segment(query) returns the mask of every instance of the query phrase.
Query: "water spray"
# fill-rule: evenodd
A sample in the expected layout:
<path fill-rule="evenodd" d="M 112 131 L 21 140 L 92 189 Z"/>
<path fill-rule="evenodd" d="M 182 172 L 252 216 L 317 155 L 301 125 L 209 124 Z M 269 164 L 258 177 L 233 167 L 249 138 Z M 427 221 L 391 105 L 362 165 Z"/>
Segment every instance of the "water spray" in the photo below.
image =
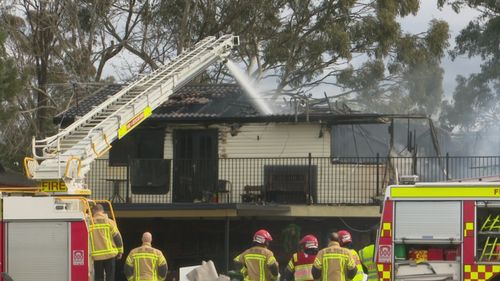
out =
<path fill-rule="evenodd" d="M 272 115 L 273 113 L 271 108 L 265 101 L 256 89 L 252 82 L 250 77 L 249 77 L 238 67 L 236 63 L 230 60 L 226 60 L 226 64 L 233 76 L 237 81 L 243 89 L 249 96 L 251 101 L 256 107 L 260 114 L 265 115 Z"/>

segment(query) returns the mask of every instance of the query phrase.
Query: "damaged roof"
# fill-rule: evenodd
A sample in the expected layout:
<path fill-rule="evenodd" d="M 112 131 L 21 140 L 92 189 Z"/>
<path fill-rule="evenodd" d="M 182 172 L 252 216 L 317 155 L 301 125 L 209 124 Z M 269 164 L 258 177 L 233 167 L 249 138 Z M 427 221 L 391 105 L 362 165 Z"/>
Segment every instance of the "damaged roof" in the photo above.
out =
<path fill-rule="evenodd" d="M 321 112 L 316 111 L 293 113 L 280 113 L 272 115 L 260 115 L 243 90 L 238 84 L 187 84 L 172 94 L 166 102 L 154 110 L 149 122 L 159 121 L 172 123 L 207 122 L 296 122 L 323 121 L 336 124 L 377 123 L 388 123 L 393 118 L 428 118 L 424 116 L 410 115 L 394 115 L 355 113 Z M 103 87 L 65 111 L 55 116 L 54 122 L 59 123 L 64 127 L 74 122 L 75 118 L 84 115 L 107 98 L 117 93 L 127 85 L 120 84 L 111 84 Z"/>
<path fill-rule="evenodd" d="M 171 95 L 168 100 L 155 110 L 150 118 L 155 119 L 196 119 L 217 118 L 252 116 L 258 116 L 258 112 L 250 102 L 247 97 L 239 86 L 235 84 L 194 84 L 184 86 Z M 115 94 L 125 87 L 125 85 L 119 84 L 111 84 L 101 88 L 90 96 L 79 102 L 67 110 L 55 116 L 54 123 L 70 123 L 74 121 L 76 116 L 83 116 L 102 101 Z"/>

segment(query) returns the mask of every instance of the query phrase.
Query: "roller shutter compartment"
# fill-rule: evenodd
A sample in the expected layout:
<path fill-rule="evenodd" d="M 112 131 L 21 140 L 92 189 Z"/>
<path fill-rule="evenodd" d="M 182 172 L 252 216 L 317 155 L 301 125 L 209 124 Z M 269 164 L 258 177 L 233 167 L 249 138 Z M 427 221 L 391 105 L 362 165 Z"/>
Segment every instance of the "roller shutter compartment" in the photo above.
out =
<path fill-rule="evenodd" d="M 403 201 L 395 203 L 395 220 L 394 239 L 397 241 L 408 239 L 425 240 L 431 239 L 442 240 L 447 240 L 452 239 L 458 242 L 461 238 L 461 202 L 457 201 L 442 201 L 424 202 Z"/>
<path fill-rule="evenodd" d="M 11 222 L 7 223 L 7 238 L 6 242 L 7 250 L 7 272 L 14 280 L 31 281 L 47 280 L 56 281 L 65 281 L 69 280 L 69 259 L 68 254 L 69 240 L 69 227 L 68 222 L 53 222 Z"/>

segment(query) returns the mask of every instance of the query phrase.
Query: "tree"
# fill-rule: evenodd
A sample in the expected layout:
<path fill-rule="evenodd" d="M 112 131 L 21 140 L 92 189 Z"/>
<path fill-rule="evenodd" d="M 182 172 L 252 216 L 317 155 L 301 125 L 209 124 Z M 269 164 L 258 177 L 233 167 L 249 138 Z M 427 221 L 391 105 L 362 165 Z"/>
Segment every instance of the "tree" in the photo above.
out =
<path fill-rule="evenodd" d="M 484 0 L 470 0 L 448 1 L 441 0 L 440 5 L 449 4 L 458 12 L 466 6 L 474 8 L 482 13 L 467 25 L 456 38 L 456 47 L 450 52 L 453 58 L 465 55 L 470 58 L 478 56 L 482 59 L 481 72 L 472 74 L 468 77 L 457 76 L 457 85 L 454 92 L 452 102 L 445 102 L 441 122 L 450 129 L 456 128 L 460 131 L 475 131 L 486 129 L 499 123 L 500 119 L 498 115 L 500 100 L 500 8 L 498 1 Z"/>
<path fill-rule="evenodd" d="M 430 23 L 428 31 L 419 35 L 404 34 L 395 41 L 388 56 L 366 61 L 359 69 L 349 68 L 343 71 L 338 78 L 340 85 L 357 93 L 355 101 L 365 109 L 388 113 L 398 113 L 405 112 L 422 113 L 430 116 L 438 111 L 443 92 L 442 85 L 443 71 L 440 65 L 440 61 L 448 44 L 449 31 L 447 23 L 435 20 Z"/>
<path fill-rule="evenodd" d="M 52 122 L 53 115 L 65 109 L 72 100 L 77 87 L 73 87 L 71 81 L 80 82 L 93 81 L 95 70 L 93 64 L 102 52 L 93 53 L 97 45 L 96 40 L 95 30 L 85 17 L 82 9 L 87 1 L 46 1 L 24 0 L 22 1 L 4 1 L 0 14 L 0 19 L 5 36 L 4 51 L 13 57 L 12 61 L 16 68 L 15 75 L 22 78 L 23 82 L 19 91 L 10 91 L 11 95 L 7 105 L 12 109 L 9 115 L 13 117 L 4 126 L 2 132 L 4 136 L 5 153 L 9 155 L 9 161 L 21 162 L 22 157 L 30 154 L 31 142 L 31 136 L 42 138 L 55 132 L 56 128 Z M 93 25 L 98 25 L 94 20 Z"/>
<path fill-rule="evenodd" d="M 439 62 L 447 46 L 448 28 L 445 22 L 433 21 L 427 33 L 415 35 L 403 34 L 396 19 L 418 12 L 419 0 L 396 1 L 392 0 L 364 1 L 314 1 L 278 0 L 234 1 L 192 0 L 188 1 L 163 1 L 151 9 L 155 23 L 172 34 L 176 42 L 177 50 L 181 50 L 209 35 L 221 33 L 231 33 L 239 35 L 242 43 L 237 55 L 248 71 L 257 81 L 268 80 L 276 81 L 276 88 L 272 95 L 273 100 L 282 95 L 295 95 L 302 92 L 311 92 L 318 86 L 329 85 L 342 95 L 350 94 L 364 104 L 372 101 L 384 104 L 398 95 L 405 107 L 434 114 L 441 99 L 441 81 L 442 73 Z M 227 77 L 222 67 L 212 74 L 212 79 L 223 79 Z M 360 66 L 353 64 L 352 60 L 363 56 L 365 63 Z"/>
<path fill-rule="evenodd" d="M 15 159 L 16 150 L 12 148 L 15 148 L 19 146 L 15 145 L 18 140 L 12 138 L 12 132 L 19 129 L 14 121 L 17 120 L 17 113 L 18 109 L 15 102 L 16 96 L 23 90 L 23 79 L 20 77 L 15 64 L 15 60 L 7 54 L 4 44 L 6 39 L 6 33 L 0 29 L 0 122 L 3 126 L 0 126 L 0 160 L 4 165 L 11 166 L 11 165 Z"/>
<path fill-rule="evenodd" d="M 63 47 L 59 38 L 61 34 L 65 34 L 64 25 L 63 5 L 61 1 L 33 1 L 25 0 L 18 3 L 14 2 L 2 12 L 2 20 L 9 35 L 8 41 L 11 52 L 15 54 L 19 69 L 25 73 L 31 87 L 25 90 L 32 92 L 32 97 L 24 111 L 31 110 L 37 137 L 45 137 L 51 130 L 51 117 L 56 106 L 51 97 L 48 84 L 65 80 L 68 76 L 60 74 L 65 72 L 60 60 L 63 56 L 61 51 Z"/>

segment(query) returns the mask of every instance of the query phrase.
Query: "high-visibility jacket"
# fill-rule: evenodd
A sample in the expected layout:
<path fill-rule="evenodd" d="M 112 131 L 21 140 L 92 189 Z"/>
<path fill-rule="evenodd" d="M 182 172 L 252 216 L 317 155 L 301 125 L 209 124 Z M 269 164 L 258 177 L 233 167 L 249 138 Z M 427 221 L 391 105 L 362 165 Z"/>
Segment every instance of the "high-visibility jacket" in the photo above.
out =
<path fill-rule="evenodd" d="M 312 268 L 316 255 L 307 254 L 302 251 L 293 254 L 292 258 L 289 262 L 287 266 L 288 270 L 293 273 L 294 279 L 296 281 L 313 281 L 314 279 L 311 272 Z"/>
<path fill-rule="evenodd" d="M 360 259 L 356 250 L 352 249 L 350 249 L 352 256 L 355 262 L 357 268 L 357 272 L 355 276 L 352 280 L 353 281 L 360 281 L 364 280 L 364 273 L 362 265 Z"/>
<path fill-rule="evenodd" d="M 378 276 L 376 265 L 374 261 L 374 257 L 375 247 L 372 243 L 359 251 L 359 255 L 361 263 L 367 268 L 368 272 L 368 281 L 376 281 L 379 279 Z"/>
<path fill-rule="evenodd" d="M 266 248 L 261 246 L 253 246 L 234 258 L 234 261 L 243 265 L 241 272 L 243 275 L 245 281 L 273 281 L 277 279 L 277 276 L 273 276 L 273 275 L 268 267 L 274 266 L 278 267 L 278 264 L 274 256 L 273 252 Z"/>
<path fill-rule="evenodd" d="M 348 270 L 354 270 L 356 266 L 355 262 L 350 250 L 346 248 L 341 247 L 338 242 L 330 242 L 329 246 L 319 251 L 317 255 L 313 266 L 317 269 L 321 271 L 321 281 L 346 281 L 347 279 L 346 275 Z"/>
<path fill-rule="evenodd" d="M 168 268 L 166 259 L 160 250 L 153 248 L 150 243 L 144 242 L 141 246 L 132 250 L 127 257 L 125 264 L 125 274 L 128 281 L 158 281 L 165 280 Z"/>
<path fill-rule="evenodd" d="M 89 228 L 90 236 L 91 255 L 93 259 L 97 261 L 101 260 L 105 260 L 116 257 L 119 254 L 123 253 L 123 244 L 121 236 L 116 224 L 113 220 L 109 219 L 107 215 L 103 213 L 98 213 L 93 215 L 93 224 L 91 224 Z"/>

